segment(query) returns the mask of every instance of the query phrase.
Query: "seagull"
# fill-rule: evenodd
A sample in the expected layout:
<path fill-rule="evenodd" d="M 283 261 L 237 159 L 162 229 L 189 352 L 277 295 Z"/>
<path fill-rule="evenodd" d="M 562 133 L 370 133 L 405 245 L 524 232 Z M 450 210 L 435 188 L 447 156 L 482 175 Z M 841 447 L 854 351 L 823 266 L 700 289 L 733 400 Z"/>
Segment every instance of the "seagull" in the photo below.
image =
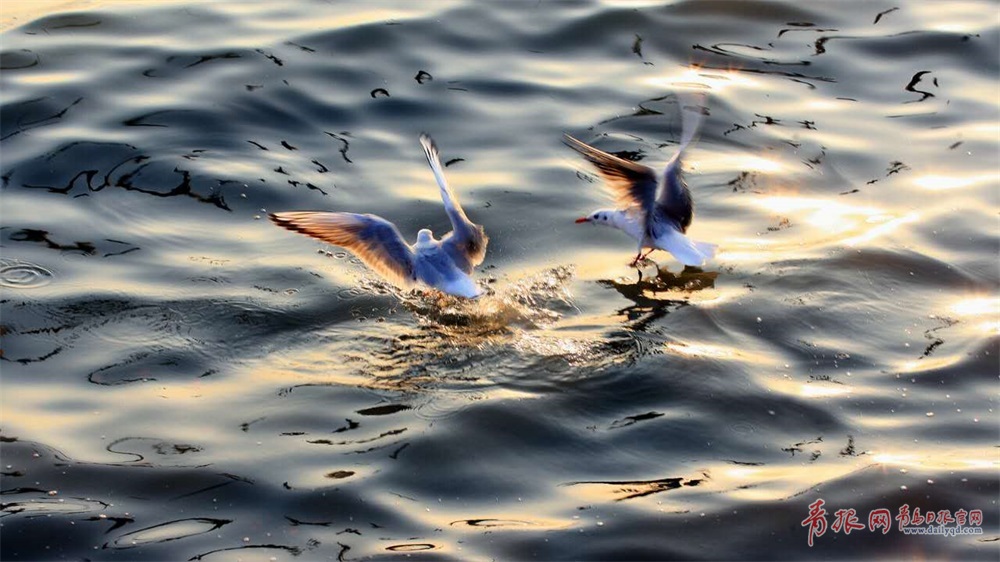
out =
<path fill-rule="evenodd" d="M 419 139 L 439 187 L 441 196 L 453 230 L 437 241 L 430 229 L 419 229 L 415 245 L 406 242 L 394 224 L 376 215 L 340 212 L 296 211 L 273 213 L 268 216 L 277 225 L 342 247 L 350 251 L 368 266 L 399 287 L 408 288 L 420 283 L 452 295 L 469 298 L 479 297 L 483 292 L 470 276 L 474 268 L 484 261 L 488 239 L 482 226 L 474 224 L 469 220 L 445 179 L 436 145 L 429 135 L 422 134 Z"/>
<path fill-rule="evenodd" d="M 623 231 L 638 242 L 638 253 L 630 265 L 634 266 L 656 249 L 667 250 L 685 265 L 700 266 L 714 256 L 717 245 L 690 240 L 685 234 L 693 219 L 693 206 L 691 194 L 681 175 L 681 159 L 684 151 L 690 143 L 701 121 L 701 113 L 681 110 L 682 129 L 681 142 L 677 152 L 667 164 L 663 174 L 659 175 L 651 168 L 601 151 L 567 134 L 565 138 L 566 144 L 581 154 L 596 167 L 615 198 L 618 209 L 599 209 L 574 221 L 612 227 Z M 646 248 L 650 249 L 644 256 L 641 251 Z"/>

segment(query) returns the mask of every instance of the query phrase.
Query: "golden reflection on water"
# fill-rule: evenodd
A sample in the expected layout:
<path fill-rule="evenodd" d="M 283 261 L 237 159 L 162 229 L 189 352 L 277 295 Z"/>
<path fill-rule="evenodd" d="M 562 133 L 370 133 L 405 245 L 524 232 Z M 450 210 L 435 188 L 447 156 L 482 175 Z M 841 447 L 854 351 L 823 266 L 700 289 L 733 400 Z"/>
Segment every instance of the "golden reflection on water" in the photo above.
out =
<path fill-rule="evenodd" d="M 942 369 L 956 365 L 964 361 L 964 357 L 955 355 L 937 354 L 937 355 L 916 359 L 906 360 L 895 369 L 900 373 L 905 374 L 917 374 L 922 372 L 937 373 Z"/>
<path fill-rule="evenodd" d="M 949 307 L 951 312 L 961 317 L 979 320 L 979 317 L 987 316 L 992 318 L 975 323 L 974 328 L 977 333 L 984 334 L 991 336 L 1000 335 L 1000 297 L 985 297 L 977 296 L 957 301 Z"/>
<path fill-rule="evenodd" d="M 429 501 L 399 494 L 389 491 L 373 494 L 373 501 L 393 510 L 408 512 L 413 517 L 437 528 L 468 533 L 481 533 L 493 530 L 513 531 L 524 530 L 529 531 L 563 529 L 572 527 L 577 521 L 546 515 L 546 507 L 551 505 L 541 500 L 519 502 L 520 509 L 515 511 L 498 504 L 495 509 L 470 511 L 461 504 L 466 503 L 460 498 L 442 497 Z"/>
<path fill-rule="evenodd" d="M 762 81 L 750 75 L 733 70 L 703 69 L 696 65 L 691 65 L 672 75 L 651 77 L 643 80 L 644 84 L 660 89 L 676 90 L 681 89 L 702 89 L 707 88 L 720 93 L 732 88 L 749 89 L 767 89 L 767 85 Z"/>
<path fill-rule="evenodd" d="M 984 13 L 982 4 L 957 0 L 952 0 L 946 3 L 933 2 L 908 4 L 906 9 L 912 11 L 914 20 L 919 21 L 928 29 L 937 31 L 968 34 L 975 33 L 987 29 L 992 25 L 996 25 L 996 12 L 989 14 Z"/>
<path fill-rule="evenodd" d="M 781 377 L 773 377 L 767 380 L 766 384 L 769 391 L 782 393 L 792 396 L 810 399 L 819 399 L 843 396 L 850 394 L 854 389 L 851 385 L 830 381 L 812 380 L 804 383 L 800 380 Z"/>
<path fill-rule="evenodd" d="M 842 243 L 847 246 L 855 246 L 867 243 L 877 238 L 891 233 L 904 225 L 916 222 L 920 218 L 920 214 L 916 212 L 912 212 L 906 215 L 892 219 L 872 227 L 866 231 L 856 236 L 843 240 Z M 866 222 L 875 222 L 885 217 L 872 217 Z"/>
<path fill-rule="evenodd" d="M 106 7 L 133 6 L 138 3 L 134 0 L 9 0 L 0 3 L 0 31 L 5 31 L 10 28 L 24 24 L 36 18 L 52 15 L 62 12 L 92 10 Z M 186 0 L 143 0 L 142 5 L 147 6 L 158 4 L 166 5 L 182 3 Z"/>
<path fill-rule="evenodd" d="M 724 465 L 711 471 L 712 487 L 725 492 L 727 497 L 736 498 L 746 501 L 776 501 L 786 499 L 812 487 L 827 482 L 832 482 L 867 468 L 869 461 L 849 460 L 842 463 L 829 463 L 805 462 L 809 457 L 807 452 L 799 453 L 803 458 L 795 457 L 794 464 L 757 466 L 736 466 Z"/>
<path fill-rule="evenodd" d="M 819 198 L 784 196 L 766 196 L 755 199 L 754 203 L 761 208 L 787 217 L 792 225 L 804 224 L 820 231 L 812 237 L 805 237 L 801 231 L 796 232 L 795 244 L 800 246 L 804 243 L 811 245 L 819 243 L 837 244 L 852 247 L 865 244 L 893 233 L 901 227 L 917 222 L 921 217 L 920 212 L 911 212 L 901 215 L 894 214 L 874 206 L 856 205 L 835 200 Z M 786 246 L 767 249 L 774 252 L 786 253 L 789 248 Z M 753 241 L 760 249 L 766 242 Z"/>
<path fill-rule="evenodd" d="M 663 345 L 667 352 L 685 357 L 739 361 L 744 363 L 748 363 L 760 365 L 777 364 L 776 360 L 760 353 L 755 353 L 742 348 L 742 350 L 727 346 L 693 342 L 668 342 Z"/>
<path fill-rule="evenodd" d="M 1000 460 L 982 450 L 970 450 L 952 449 L 933 452 L 923 451 L 919 453 L 888 452 L 875 452 L 872 456 L 872 460 L 882 465 L 895 468 L 920 469 L 928 471 L 948 471 L 973 469 L 978 470 L 994 470 L 1000 466 Z"/>
<path fill-rule="evenodd" d="M 871 461 L 864 457 L 850 458 L 841 463 L 819 463 L 807 462 L 809 453 L 805 452 L 791 458 L 788 464 L 754 466 L 712 462 L 680 477 L 643 481 L 574 482 L 563 488 L 573 501 L 597 503 L 608 502 L 629 502 L 632 506 L 641 505 L 663 512 L 684 513 L 710 509 L 718 494 L 724 493 L 726 497 L 750 502 L 783 500 L 824 482 L 834 481 L 871 466 Z"/>
<path fill-rule="evenodd" d="M 922 188 L 934 191 L 958 189 L 977 186 L 988 183 L 1000 181 L 1000 175 L 994 174 L 985 174 L 966 176 L 950 176 L 929 174 L 918 177 L 914 180 L 914 184 Z"/>
<path fill-rule="evenodd" d="M 15 76 L 14 80 L 23 84 L 28 84 L 51 85 L 69 82 L 76 80 L 82 80 L 87 78 L 87 73 L 80 71 L 78 72 L 56 72 L 36 73 L 32 74 L 22 73 Z"/>
<path fill-rule="evenodd" d="M 1000 315 L 1000 297 L 974 297 L 961 300 L 953 304 L 950 308 L 952 312 L 960 316 L 972 316 L 991 315 L 996 316 Z"/>
<path fill-rule="evenodd" d="M 988 321 L 977 325 L 978 330 L 985 333 L 992 335 L 1000 335 L 1000 321 Z"/>

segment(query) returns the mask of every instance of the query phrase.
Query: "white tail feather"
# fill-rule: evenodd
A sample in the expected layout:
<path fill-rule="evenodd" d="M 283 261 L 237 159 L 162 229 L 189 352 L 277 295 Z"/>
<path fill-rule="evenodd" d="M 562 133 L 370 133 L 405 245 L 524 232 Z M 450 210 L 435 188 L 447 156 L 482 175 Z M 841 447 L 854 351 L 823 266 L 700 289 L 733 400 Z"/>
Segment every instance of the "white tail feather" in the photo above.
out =
<path fill-rule="evenodd" d="M 694 241 L 694 244 L 698 250 L 700 252 L 704 255 L 706 259 L 710 259 L 714 258 L 718 247 L 716 244 L 706 242 Z"/>
<path fill-rule="evenodd" d="M 468 298 L 476 298 L 482 295 L 483 291 L 479 287 L 471 278 L 465 275 L 460 275 L 455 278 L 444 283 L 440 288 L 447 293 Z"/>
<path fill-rule="evenodd" d="M 717 246 L 709 243 L 693 241 L 679 231 L 671 229 L 659 237 L 656 241 L 658 247 L 669 252 L 685 265 L 696 266 L 702 266 L 705 261 L 714 257 Z"/>

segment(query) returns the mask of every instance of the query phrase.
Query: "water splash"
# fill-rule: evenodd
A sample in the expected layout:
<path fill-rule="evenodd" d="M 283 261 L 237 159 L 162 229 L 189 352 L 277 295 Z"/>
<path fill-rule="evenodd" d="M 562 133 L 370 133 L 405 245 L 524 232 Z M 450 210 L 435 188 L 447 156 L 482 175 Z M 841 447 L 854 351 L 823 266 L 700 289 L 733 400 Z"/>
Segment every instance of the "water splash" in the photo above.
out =
<path fill-rule="evenodd" d="M 486 286 L 486 294 L 475 300 L 463 299 L 435 291 L 401 291 L 380 280 L 367 278 L 362 282 L 362 291 L 378 294 L 394 294 L 425 326 L 446 332 L 454 336 L 471 336 L 480 338 L 517 329 L 536 329 L 555 323 L 568 312 L 576 309 L 567 286 L 575 274 L 572 266 L 560 266 L 502 284 L 495 288 Z M 489 278 L 486 283 L 490 285 L 497 284 L 495 278 Z"/>

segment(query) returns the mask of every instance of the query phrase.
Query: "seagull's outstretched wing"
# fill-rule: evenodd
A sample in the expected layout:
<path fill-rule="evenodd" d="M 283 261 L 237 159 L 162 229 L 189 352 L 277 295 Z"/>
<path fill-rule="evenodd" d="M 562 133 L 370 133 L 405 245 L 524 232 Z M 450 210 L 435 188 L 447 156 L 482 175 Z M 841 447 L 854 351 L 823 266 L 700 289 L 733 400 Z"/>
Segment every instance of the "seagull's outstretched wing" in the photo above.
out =
<path fill-rule="evenodd" d="M 657 177 L 654 171 L 646 166 L 620 158 L 597 149 L 567 134 L 564 138 L 566 144 L 578 152 L 595 165 L 615 198 L 617 205 L 621 208 L 637 207 L 645 213 L 649 212 L 652 207 L 656 193 L 657 183 Z"/>
<path fill-rule="evenodd" d="M 269 218 L 279 226 L 313 237 L 349 250 L 371 268 L 395 284 L 408 289 L 415 281 L 415 255 L 410 245 L 405 242 L 395 225 L 376 215 L 333 212 L 303 211 L 272 213 Z"/>
<path fill-rule="evenodd" d="M 703 116 L 701 102 L 704 97 L 699 97 L 690 101 L 697 101 L 698 105 L 687 107 L 681 106 L 681 137 L 678 149 L 665 168 L 662 186 L 656 196 L 656 207 L 662 212 L 678 223 L 683 233 L 690 224 L 693 213 L 693 206 L 690 192 L 682 177 L 682 163 L 684 152 L 693 140 L 700 126 Z"/>
<path fill-rule="evenodd" d="M 465 214 L 460 204 L 446 181 L 440 160 L 438 148 L 430 136 L 425 133 L 420 135 L 420 141 L 431 169 L 440 188 L 441 197 L 455 233 L 460 236 L 465 231 L 471 230 L 473 226 Z"/>
<path fill-rule="evenodd" d="M 452 224 L 453 232 L 442 239 L 442 245 L 460 268 L 467 273 L 471 273 L 472 268 L 482 263 L 485 255 L 488 239 L 482 227 L 471 222 L 465 214 L 459 202 L 447 183 L 440 160 L 438 148 L 432 138 L 425 133 L 420 135 L 420 143 L 424 150 L 429 165 L 439 186 L 442 200 L 446 211 Z"/>

